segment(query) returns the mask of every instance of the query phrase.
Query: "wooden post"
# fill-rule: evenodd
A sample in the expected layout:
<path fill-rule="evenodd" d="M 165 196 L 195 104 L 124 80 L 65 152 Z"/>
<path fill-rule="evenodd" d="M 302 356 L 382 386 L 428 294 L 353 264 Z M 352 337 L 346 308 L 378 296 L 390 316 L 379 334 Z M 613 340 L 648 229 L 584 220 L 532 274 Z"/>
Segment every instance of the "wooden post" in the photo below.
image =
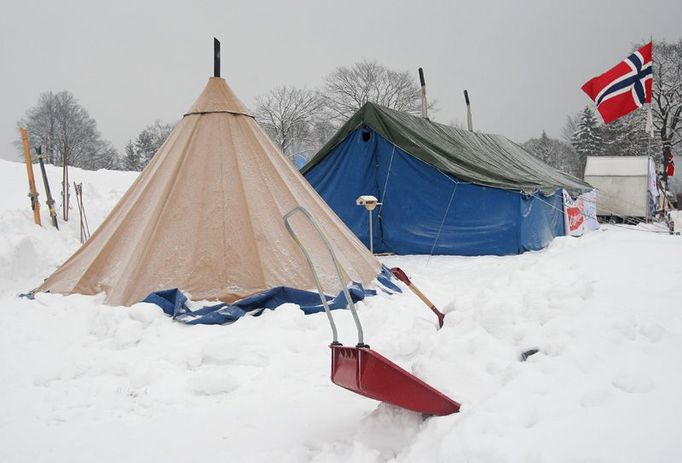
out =
<path fill-rule="evenodd" d="M 37 225 L 41 225 L 40 210 L 40 205 L 38 199 L 38 193 L 36 188 L 31 157 L 29 139 L 27 130 L 21 127 L 20 131 L 23 144 L 25 160 L 27 170 L 29 186 L 29 196 L 34 216 L 34 220 Z"/>

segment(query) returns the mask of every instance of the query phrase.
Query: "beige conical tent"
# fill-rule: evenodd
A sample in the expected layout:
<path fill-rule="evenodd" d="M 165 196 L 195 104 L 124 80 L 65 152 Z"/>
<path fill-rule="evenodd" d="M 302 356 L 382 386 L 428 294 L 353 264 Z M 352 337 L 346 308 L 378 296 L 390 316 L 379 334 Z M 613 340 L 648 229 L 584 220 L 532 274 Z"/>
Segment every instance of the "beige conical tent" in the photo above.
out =
<path fill-rule="evenodd" d="M 222 78 L 212 77 L 201 94 L 144 170 L 90 239 L 44 282 L 39 291 L 88 294 L 106 293 L 106 303 L 113 305 L 132 305 L 154 291 L 178 287 L 194 298 L 230 302 L 279 286 L 314 290 L 315 285 L 302 254 L 285 229 L 282 216 L 296 206 L 304 206 L 314 216 L 331 242 L 348 276 L 355 281 L 370 284 L 382 266 L 324 202 L 315 191 L 273 144 Z M 300 219 L 293 224 L 313 256 L 326 291 L 336 294 L 340 289 L 331 260 L 313 228 Z"/>

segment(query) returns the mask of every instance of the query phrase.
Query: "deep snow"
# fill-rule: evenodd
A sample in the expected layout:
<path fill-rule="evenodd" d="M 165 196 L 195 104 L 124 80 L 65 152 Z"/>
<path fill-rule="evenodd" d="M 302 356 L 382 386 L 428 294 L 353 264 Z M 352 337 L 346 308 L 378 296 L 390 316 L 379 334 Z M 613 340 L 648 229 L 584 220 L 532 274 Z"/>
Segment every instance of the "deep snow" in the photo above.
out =
<path fill-rule="evenodd" d="M 188 461 L 369 462 L 676 462 L 682 460 L 679 420 L 682 404 L 682 238 L 628 227 L 607 227 L 578 239 L 560 238 L 544 251 L 509 257 L 385 257 L 385 264 L 403 267 L 415 283 L 447 314 L 444 328 L 437 332 L 435 316 L 413 295 L 378 295 L 358 305 L 366 336 L 372 347 L 463 404 L 461 414 L 429 418 L 360 397 L 337 387 L 329 382 L 329 328 L 323 313 L 306 317 L 293 304 L 226 326 L 187 326 L 173 322 L 152 305 L 138 304 L 130 308 L 103 306 L 101 296 L 39 294 L 34 301 L 16 298 L 16 294 L 33 288 L 79 246 L 76 209 L 61 231 L 34 226 L 28 204 L 25 166 L 0 160 L 0 368 L 0 462 L 184 462 Z M 135 177 L 135 173 L 72 171 L 71 178 L 84 184 L 84 201 L 93 230 Z M 349 312 L 336 311 L 342 342 L 356 341 Z M 54 193 L 59 193 L 59 169 L 48 167 Z M 48 223 L 41 180 L 38 175 L 44 225 Z M 531 347 L 541 351 L 520 363 L 520 354 Z"/>

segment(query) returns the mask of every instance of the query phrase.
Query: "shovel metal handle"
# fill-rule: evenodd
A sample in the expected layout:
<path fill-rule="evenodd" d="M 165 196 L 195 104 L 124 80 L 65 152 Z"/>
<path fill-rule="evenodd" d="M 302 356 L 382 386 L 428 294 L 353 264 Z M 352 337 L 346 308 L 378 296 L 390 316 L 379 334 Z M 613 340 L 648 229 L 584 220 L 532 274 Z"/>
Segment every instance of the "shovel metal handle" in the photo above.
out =
<path fill-rule="evenodd" d="M 339 344 L 338 339 L 337 329 L 327 301 L 324 292 L 321 282 L 313 264 L 310 254 L 293 229 L 289 221 L 292 216 L 297 213 L 303 214 L 318 233 L 326 247 L 334 263 L 336 272 L 349 308 L 352 314 L 357 329 L 358 337 L 358 347 L 365 347 L 362 327 L 352 299 L 342 275 L 345 274 L 329 241 L 311 214 L 303 206 L 298 206 L 283 216 L 284 223 L 287 230 L 302 251 L 315 281 L 322 304 L 332 329 L 333 339 L 333 344 Z"/>

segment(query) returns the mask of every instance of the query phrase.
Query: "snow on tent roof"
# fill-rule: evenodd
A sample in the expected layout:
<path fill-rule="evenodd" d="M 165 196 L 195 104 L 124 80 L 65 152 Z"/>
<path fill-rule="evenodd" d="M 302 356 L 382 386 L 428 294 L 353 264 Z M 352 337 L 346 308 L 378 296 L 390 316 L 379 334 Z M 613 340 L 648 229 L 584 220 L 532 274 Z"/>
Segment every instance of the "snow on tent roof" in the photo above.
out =
<path fill-rule="evenodd" d="M 592 189 L 590 185 L 570 175 L 557 170 L 536 158 L 522 147 L 503 136 L 468 131 L 433 122 L 426 119 L 368 102 L 346 122 L 330 141 L 318 152 L 302 170 L 304 174 L 318 163 L 352 132 L 363 126 L 368 126 L 407 153 L 448 174 L 476 184 L 531 193 L 539 190 L 548 193 L 562 187 L 572 193 L 580 193 Z"/>
<path fill-rule="evenodd" d="M 585 176 L 648 176 L 649 170 L 648 156 L 588 156 L 585 171 Z"/>

